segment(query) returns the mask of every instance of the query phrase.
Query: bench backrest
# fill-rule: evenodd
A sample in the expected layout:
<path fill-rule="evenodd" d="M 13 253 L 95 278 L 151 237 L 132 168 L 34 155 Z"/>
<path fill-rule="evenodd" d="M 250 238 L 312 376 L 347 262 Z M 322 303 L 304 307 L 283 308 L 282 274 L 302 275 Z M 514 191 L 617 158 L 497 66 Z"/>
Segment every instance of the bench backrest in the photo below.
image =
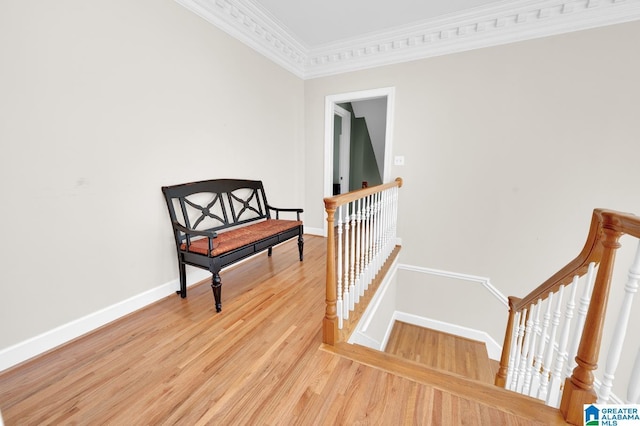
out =
<path fill-rule="evenodd" d="M 262 182 L 253 180 L 223 179 L 216 179 L 162 187 L 172 223 L 176 222 L 190 230 L 205 231 L 217 231 L 236 226 L 246 223 L 270 218 L 267 201 Z M 184 234 L 176 232 L 177 242 L 182 242 L 185 238 Z"/>

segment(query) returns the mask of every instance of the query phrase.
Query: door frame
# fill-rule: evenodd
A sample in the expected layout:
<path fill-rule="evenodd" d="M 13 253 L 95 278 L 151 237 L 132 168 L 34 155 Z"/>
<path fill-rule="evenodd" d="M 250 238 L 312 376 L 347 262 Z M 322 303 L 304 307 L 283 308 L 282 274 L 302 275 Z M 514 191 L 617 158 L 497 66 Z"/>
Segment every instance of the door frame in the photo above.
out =
<path fill-rule="evenodd" d="M 391 179 L 392 138 L 394 123 L 395 87 L 387 87 L 383 88 L 373 89 L 325 96 L 325 120 L 324 151 L 324 197 L 332 197 L 333 175 L 333 156 L 334 134 L 334 105 L 340 103 L 353 102 L 386 97 L 387 101 L 386 118 L 385 144 L 383 168 L 383 183 L 388 183 Z M 325 236 L 327 233 L 327 224 L 325 219 L 323 227 Z"/>
<path fill-rule="evenodd" d="M 341 131 L 339 147 L 340 147 L 339 158 L 339 173 L 341 177 L 340 182 L 339 181 L 341 188 L 339 193 L 344 193 L 349 191 L 350 153 L 351 125 L 351 113 L 347 110 L 334 103 L 334 114 L 339 115 L 342 119 Z M 333 195 L 333 189 L 331 193 Z"/>

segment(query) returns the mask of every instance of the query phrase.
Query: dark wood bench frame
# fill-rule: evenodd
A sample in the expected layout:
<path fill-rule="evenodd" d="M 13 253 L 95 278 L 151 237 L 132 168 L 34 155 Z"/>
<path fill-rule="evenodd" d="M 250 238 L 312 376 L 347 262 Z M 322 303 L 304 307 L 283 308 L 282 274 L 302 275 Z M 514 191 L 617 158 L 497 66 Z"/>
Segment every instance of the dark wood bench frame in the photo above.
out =
<path fill-rule="evenodd" d="M 212 287 L 217 312 L 221 311 L 221 287 L 220 270 L 227 266 L 265 250 L 271 255 L 274 246 L 297 236 L 300 262 L 303 260 L 303 225 L 299 215 L 304 211 L 298 208 L 277 208 L 268 204 L 262 181 L 231 179 L 216 179 L 162 187 L 169 212 L 176 246 L 180 281 L 180 290 L 176 292 L 183 298 L 187 296 L 186 275 L 186 265 L 209 270 L 212 274 Z M 297 220 L 279 219 L 282 212 L 296 213 Z M 222 246 L 224 240 L 224 245 L 232 247 L 229 251 Z M 273 219 L 271 212 L 276 212 Z"/>

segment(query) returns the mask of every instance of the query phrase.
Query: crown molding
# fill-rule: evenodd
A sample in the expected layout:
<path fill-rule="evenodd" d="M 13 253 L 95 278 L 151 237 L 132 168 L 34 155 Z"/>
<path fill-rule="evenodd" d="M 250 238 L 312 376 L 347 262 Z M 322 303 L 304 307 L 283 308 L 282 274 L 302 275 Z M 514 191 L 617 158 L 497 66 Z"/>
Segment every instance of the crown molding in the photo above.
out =
<path fill-rule="evenodd" d="M 251 0 L 175 0 L 180 4 L 275 62 L 302 79 L 308 79 L 476 49 L 621 23 L 640 20 L 640 0 L 512 0 L 497 2 L 462 12 L 345 40 L 317 47 L 309 47 L 299 40 L 271 15 Z"/>

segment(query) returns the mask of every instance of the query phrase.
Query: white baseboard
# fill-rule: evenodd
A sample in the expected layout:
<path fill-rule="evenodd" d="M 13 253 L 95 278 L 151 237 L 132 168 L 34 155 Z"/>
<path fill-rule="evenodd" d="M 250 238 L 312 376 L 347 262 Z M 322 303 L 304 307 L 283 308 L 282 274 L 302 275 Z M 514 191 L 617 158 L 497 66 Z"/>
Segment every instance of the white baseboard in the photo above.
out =
<path fill-rule="evenodd" d="M 304 226 L 304 233 L 307 234 L 324 237 L 326 236 L 326 234 L 323 228 L 316 228 Z"/>
<path fill-rule="evenodd" d="M 82 317 L 4 349 L 0 350 L 0 372 L 70 341 L 159 300 L 169 295 L 174 294 L 179 287 L 179 280 L 175 279 L 169 282 Z M 210 272 L 200 269 L 195 269 L 187 275 L 187 282 L 195 284 L 211 276 Z"/>

